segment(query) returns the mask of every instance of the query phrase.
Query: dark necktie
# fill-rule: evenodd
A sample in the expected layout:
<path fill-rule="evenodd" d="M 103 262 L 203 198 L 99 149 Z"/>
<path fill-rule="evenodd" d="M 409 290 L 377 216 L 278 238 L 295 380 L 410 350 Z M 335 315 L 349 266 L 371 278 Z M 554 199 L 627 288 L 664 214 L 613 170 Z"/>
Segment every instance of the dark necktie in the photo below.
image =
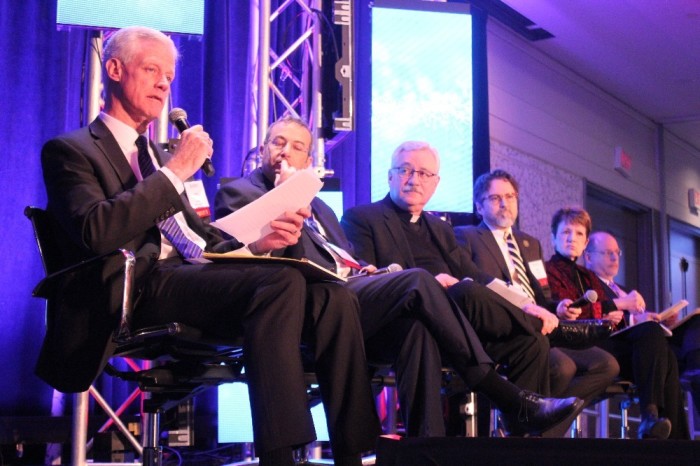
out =
<path fill-rule="evenodd" d="M 526 272 L 523 261 L 512 233 L 507 232 L 505 238 L 509 253 L 513 263 L 515 271 L 513 279 L 520 284 L 523 289 L 534 302 L 535 295 L 528 278 Z"/>
<path fill-rule="evenodd" d="M 186 259 L 202 257 L 203 250 L 195 243 L 188 239 L 173 216 L 171 216 L 157 225 L 162 233 L 181 255 Z M 146 137 L 141 135 L 137 138 L 136 143 L 138 150 L 138 161 L 143 180 L 156 171 L 154 165 L 148 152 L 148 143 Z"/>

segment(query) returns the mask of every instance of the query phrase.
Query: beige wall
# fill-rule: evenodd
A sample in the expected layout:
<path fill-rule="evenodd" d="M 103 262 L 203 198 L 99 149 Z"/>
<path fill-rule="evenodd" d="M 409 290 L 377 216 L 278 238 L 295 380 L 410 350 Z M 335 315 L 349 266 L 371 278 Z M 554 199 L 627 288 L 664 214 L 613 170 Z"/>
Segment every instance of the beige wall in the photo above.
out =
<path fill-rule="evenodd" d="M 490 21 L 488 28 L 489 97 L 492 168 L 500 167 L 512 172 L 521 182 L 521 228 L 536 235 L 547 249 L 546 254 L 551 253 L 548 226 L 552 213 L 564 204 L 583 203 L 585 181 L 589 180 L 606 189 L 653 209 L 666 208 L 669 216 L 700 228 L 700 217 L 688 211 L 687 193 L 690 186 L 700 190 L 700 152 L 666 131 L 665 141 L 665 163 L 661 170 L 657 167 L 656 144 L 657 125 L 652 121 L 558 63 L 536 50 L 532 44 L 494 21 Z M 629 179 L 616 172 L 613 165 L 616 146 L 620 146 L 634 158 Z M 659 174 L 665 170 L 666 196 L 662 198 Z"/>

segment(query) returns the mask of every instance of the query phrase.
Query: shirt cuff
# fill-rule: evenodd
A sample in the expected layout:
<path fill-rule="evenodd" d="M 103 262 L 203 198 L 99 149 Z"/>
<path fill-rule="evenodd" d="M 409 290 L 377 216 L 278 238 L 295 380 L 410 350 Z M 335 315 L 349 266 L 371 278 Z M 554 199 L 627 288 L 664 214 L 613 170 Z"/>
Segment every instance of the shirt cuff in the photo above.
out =
<path fill-rule="evenodd" d="M 175 175 L 169 168 L 165 167 L 161 167 L 160 171 L 164 173 L 168 178 L 179 194 L 181 194 L 184 192 L 185 188 L 184 184 L 180 178 Z"/>
<path fill-rule="evenodd" d="M 263 253 L 256 253 L 252 251 L 249 244 L 237 250 L 238 251 L 246 251 L 251 255 L 259 257 L 270 257 L 271 255 L 271 251 L 270 251 Z"/>

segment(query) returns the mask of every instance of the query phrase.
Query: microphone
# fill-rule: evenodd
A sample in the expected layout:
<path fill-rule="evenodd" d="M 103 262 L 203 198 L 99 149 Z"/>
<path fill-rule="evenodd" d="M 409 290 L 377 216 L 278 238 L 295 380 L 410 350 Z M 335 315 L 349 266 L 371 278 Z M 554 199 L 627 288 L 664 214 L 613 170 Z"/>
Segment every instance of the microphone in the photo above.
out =
<path fill-rule="evenodd" d="M 597 292 L 593 290 L 587 290 L 584 295 L 567 306 L 567 308 L 571 307 L 578 308 L 584 305 L 589 303 L 593 303 L 597 302 L 598 298 Z"/>
<path fill-rule="evenodd" d="M 389 265 L 389 266 L 377 269 L 376 271 L 368 275 L 370 275 L 371 276 L 385 274 L 402 271 L 403 269 L 404 268 L 400 265 L 395 263 L 393 263 Z"/>
<path fill-rule="evenodd" d="M 190 127 L 190 126 L 187 120 L 187 115 L 186 111 L 180 108 L 173 108 L 169 113 L 168 117 L 171 124 L 173 124 L 178 130 L 181 133 Z M 214 176 L 215 170 L 210 159 L 206 158 L 201 168 L 208 177 Z"/>

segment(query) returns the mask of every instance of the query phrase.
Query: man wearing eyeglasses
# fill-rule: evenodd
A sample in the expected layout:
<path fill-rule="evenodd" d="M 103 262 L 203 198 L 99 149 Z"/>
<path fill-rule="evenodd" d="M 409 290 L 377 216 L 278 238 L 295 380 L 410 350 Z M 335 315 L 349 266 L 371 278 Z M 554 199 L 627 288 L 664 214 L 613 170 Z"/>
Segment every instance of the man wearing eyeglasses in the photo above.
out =
<path fill-rule="evenodd" d="M 349 279 L 345 286 L 356 294 L 360 303 L 360 318 L 369 361 L 390 363 L 396 371 L 400 405 L 408 436 L 444 436 L 445 432 L 440 395 L 441 381 L 441 354 L 445 355 L 455 370 L 473 390 L 482 392 L 504 411 L 510 434 L 540 434 L 578 411 L 581 400 L 551 400 L 521 389 L 537 390 L 540 376 L 546 381 L 546 360 L 535 347 L 529 350 L 533 360 L 522 364 L 533 385 L 514 384 L 503 379 L 496 373 L 476 334 L 454 303 L 450 301 L 442 288 L 427 272 L 417 269 L 374 275 L 375 266 L 357 262 L 334 213 L 322 200 L 315 198 L 311 204 L 312 216 L 302 229 L 299 243 L 292 247 L 271 251 L 259 251 L 287 257 L 306 258 Z M 236 180 L 221 187 L 215 199 L 216 215 L 221 216 L 239 209 L 292 176 L 295 171 L 308 168 L 311 163 L 311 134 L 307 125 L 298 118 L 286 116 L 271 125 L 264 143 L 262 165 L 246 178 Z M 541 366 L 545 372 L 539 373 Z"/>
<path fill-rule="evenodd" d="M 367 205 L 354 207 L 345 212 L 341 223 L 357 254 L 365 260 L 380 267 L 396 262 L 405 268 L 421 268 L 427 270 L 459 306 L 479 337 L 490 357 L 505 367 L 509 378 L 517 384 L 529 384 L 548 391 L 549 379 L 540 377 L 548 373 L 549 343 L 544 334 L 551 332 L 557 324 L 557 318 L 529 320 L 522 311 L 481 284 L 491 281 L 491 277 L 479 270 L 459 246 L 450 225 L 437 217 L 424 212 L 424 208 L 434 193 L 439 183 L 439 157 L 436 150 L 425 142 L 409 141 L 400 145 L 393 153 L 391 167 L 388 173 L 389 193 L 383 200 Z"/>
<path fill-rule="evenodd" d="M 658 313 L 646 311 L 646 305 L 640 293 L 635 290 L 627 291 L 615 281 L 619 271 L 622 253 L 616 238 L 608 232 L 599 231 L 591 234 L 584 253 L 585 265 L 598 276 L 607 298 L 613 301 L 619 311 L 624 311 L 626 323 L 632 325 L 648 321 L 659 321 Z M 687 380 L 693 399 L 696 410 L 700 410 L 700 317 L 696 315 L 674 329 L 672 338 L 664 340 L 644 340 L 638 352 L 649 352 L 649 356 L 636 358 L 638 361 L 653 362 L 659 354 L 668 354 L 667 341 L 678 359 L 680 368 L 684 370 L 680 378 Z M 625 350 L 630 351 L 630 345 L 634 345 L 636 340 L 640 340 L 640 336 L 634 334 L 639 330 L 631 329 L 615 338 L 623 342 L 611 342 L 618 351 Z M 654 369 L 654 365 L 646 364 L 634 369 L 641 375 Z M 670 325 L 677 319 L 673 318 L 663 322 Z M 672 387 L 672 392 L 677 387 Z"/>
<path fill-rule="evenodd" d="M 528 319 L 556 319 L 556 313 L 563 319 L 566 307 L 560 302 L 552 301 L 540 241 L 514 227 L 519 211 L 518 207 L 519 185 L 514 177 L 504 170 L 496 169 L 479 177 L 475 182 L 473 192 L 477 214 L 483 219 L 479 226 L 467 226 L 454 228 L 457 239 L 467 254 L 482 271 L 520 288 L 530 299 L 521 309 L 528 315 Z M 612 356 L 599 348 L 586 349 L 554 348 L 550 349 L 550 377 L 552 393 L 560 395 L 577 396 L 589 402 L 604 391 L 617 375 L 620 367 Z"/>

